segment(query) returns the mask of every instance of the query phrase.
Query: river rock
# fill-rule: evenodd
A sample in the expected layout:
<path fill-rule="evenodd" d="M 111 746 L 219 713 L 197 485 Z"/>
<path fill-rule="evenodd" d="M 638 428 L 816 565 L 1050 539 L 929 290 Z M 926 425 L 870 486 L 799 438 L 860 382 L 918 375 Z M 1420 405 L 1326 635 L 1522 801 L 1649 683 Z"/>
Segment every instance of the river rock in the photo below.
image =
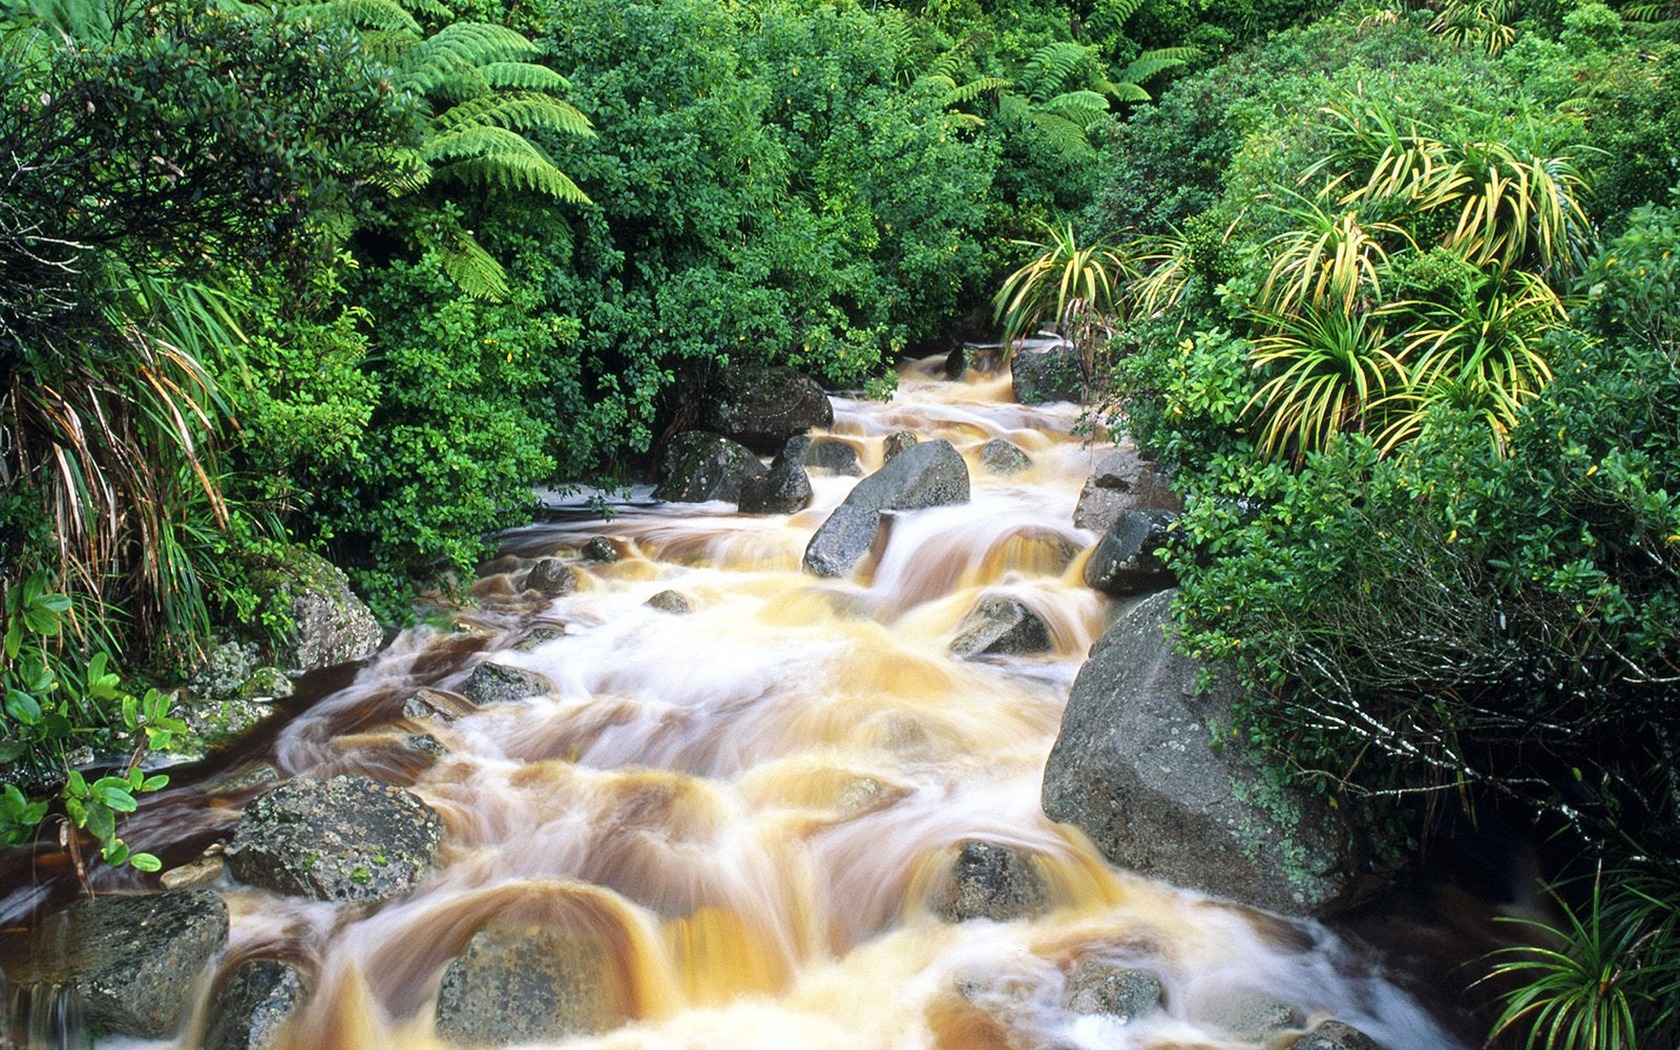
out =
<path fill-rule="evenodd" d="M 464 954 L 449 964 L 438 995 L 436 1029 L 442 1039 L 469 1046 L 546 1042 L 609 1030 L 629 1020 L 615 975 L 617 967 L 606 946 L 595 936 L 551 926 L 532 926 L 498 920 L 474 934 Z"/>
<path fill-rule="evenodd" d="M 980 464 L 992 474 L 1007 476 L 1023 472 L 1033 466 L 1033 461 L 1023 450 L 1003 438 L 995 438 L 983 445 L 980 452 Z"/>
<path fill-rule="evenodd" d="M 477 706 L 459 695 L 422 687 L 405 700 L 402 710 L 403 717 L 417 721 L 434 719 L 447 724 L 474 712 Z"/>
<path fill-rule="evenodd" d="M 935 906 L 936 913 L 946 921 L 954 923 L 983 918 L 1001 922 L 1043 916 L 1049 909 L 1049 891 L 1044 879 L 1029 857 L 1012 847 L 972 839 L 962 844 L 948 881 Z"/>
<path fill-rule="evenodd" d="M 1196 1019 L 1215 1026 L 1232 1038 L 1254 1043 L 1263 1043 L 1273 1035 L 1288 1029 L 1298 1028 L 1305 1022 L 1302 1013 L 1289 1003 L 1258 992 L 1244 991 L 1215 999 L 1197 1012 Z"/>
<path fill-rule="evenodd" d="M 997 371 L 1003 351 L 1001 346 L 969 344 L 965 343 L 951 350 L 946 357 L 943 371 L 946 380 L 961 381 L 972 371 L 991 373 Z"/>
<path fill-rule="evenodd" d="M 1074 514 L 1073 525 L 1099 532 L 1107 530 L 1123 512 L 1131 510 L 1182 510 L 1182 501 L 1171 490 L 1169 478 L 1152 463 L 1144 459 L 1133 446 L 1127 445 L 1109 451 L 1098 460 L 1082 489 Z"/>
<path fill-rule="evenodd" d="M 1072 1012 L 1082 1014 L 1106 1014 L 1123 1022 L 1127 1022 L 1155 1008 L 1160 1002 L 1164 988 L 1158 977 L 1146 970 L 1125 966 L 1092 956 L 1085 956 L 1078 961 L 1070 977 L 1066 993 L 1066 1006 Z"/>
<path fill-rule="evenodd" d="M 801 434 L 790 439 L 774 460 L 767 473 L 745 480 L 742 484 L 738 510 L 747 514 L 792 514 L 810 505 L 813 495 L 811 482 L 802 464 L 803 456 L 811 441 Z"/>
<path fill-rule="evenodd" d="M 819 576 L 844 576 L 860 562 L 873 543 L 884 511 L 917 509 L 966 502 L 970 494 L 970 480 L 965 462 L 948 441 L 936 440 L 909 447 L 877 471 L 861 480 L 812 537 L 804 556 L 805 569 Z"/>
<path fill-rule="evenodd" d="M 1100 539 L 1085 566 L 1084 579 L 1087 586 L 1111 596 L 1120 597 L 1154 592 L 1172 587 L 1176 581 L 1173 574 L 1154 552 L 1166 543 L 1169 529 L 1178 516 L 1170 511 L 1134 511 L 1123 512 Z"/>
<path fill-rule="evenodd" d="M 304 994 L 304 982 L 300 970 L 288 963 L 273 959 L 253 959 L 241 964 L 225 982 L 215 997 L 203 1043 L 203 1050 L 271 1050 L 276 1046 L 280 1030 Z"/>
<path fill-rule="evenodd" d="M 566 637 L 567 631 L 563 626 L 548 624 L 533 627 L 511 646 L 513 652 L 528 653 L 539 649 L 558 639 Z"/>
<path fill-rule="evenodd" d="M 912 431 L 900 431 L 887 435 L 883 440 L 883 463 L 888 462 L 909 448 L 919 443 L 919 436 Z"/>
<path fill-rule="evenodd" d="M 1309 1033 L 1294 1044 L 1294 1050 L 1382 1050 L 1381 1045 L 1360 1030 L 1338 1020 L 1331 1019 L 1322 1022 Z"/>
<path fill-rule="evenodd" d="M 701 426 L 765 454 L 779 450 L 789 438 L 815 427 L 829 427 L 833 421 L 833 406 L 816 381 L 792 369 L 779 366 L 745 366 L 728 369 L 710 391 L 702 411 Z"/>
<path fill-rule="evenodd" d="M 571 594 L 576 590 L 577 582 L 575 571 L 558 558 L 545 557 L 538 560 L 527 573 L 523 586 L 527 590 L 533 590 L 546 597 L 559 597 Z"/>
<path fill-rule="evenodd" d="M 840 475 L 861 476 L 863 472 L 857 451 L 852 445 L 845 441 L 829 437 L 818 437 L 811 442 L 801 459 L 804 466 Z"/>
<path fill-rule="evenodd" d="M 255 798 L 246 806 L 225 855 L 232 873 L 243 882 L 280 893 L 305 896 L 319 900 L 374 901 L 405 895 L 433 867 L 443 828 L 437 813 L 410 792 L 366 777 L 345 775 L 323 780 L 298 778 Z"/>
<path fill-rule="evenodd" d="M 476 666 L 460 687 L 461 694 L 470 701 L 480 706 L 519 702 L 530 698 L 548 695 L 554 691 L 553 683 L 545 676 L 537 672 L 489 661 L 485 661 Z"/>
<path fill-rule="evenodd" d="M 689 598 L 675 590 L 664 590 L 653 595 L 644 604 L 658 610 L 677 615 L 684 615 L 693 612 L 693 605 Z"/>
<path fill-rule="evenodd" d="M 384 632 L 366 604 L 353 593 L 343 572 L 321 557 L 298 547 L 288 547 L 282 559 L 265 565 L 253 574 L 253 584 L 262 592 L 277 595 L 293 626 L 284 643 L 276 647 L 272 662 L 287 669 L 302 672 L 341 663 L 365 659 L 380 650 Z"/>
<path fill-rule="evenodd" d="M 961 657 L 1028 653 L 1050 651 L 1052 643 L 1048 627 L 1040 617 L 1018 600 L 1000 595 L 986 595 L 963 623 L 958 635 L 951 644 L 950 651 Z"/>
<path fill-rule="evenodd" d="M 149 1039 L 164 1039 L 176 1033 L 193 998 L 192 987 L 215 954 L 226 944 L 229 929 L 228 910 L 220 897 L 206 888 L 139 896 L 109 895 L 83 901 L 64 912 L 48 933 L 64 951 L 65 971 L 48 978 L 68 985 L 73 995 L 83 1001 L 89 1022 L 112 1033 Z"/>
<path fill-rule="evenodd" d="M 676 436 L 666 450 L 661 481 L 651 495 L 656 499 L 675 502 L 737 501 L 744 482 L 763 473 L 763 464 L 752 451 L 740 443 L 722 435 L 701 431 L 688 431 Z"/>
<path fill-rule="evenodd" d="M 1039 404 L 1055 401 L 1080 402 L 1088 395 L 1081 354 L 1070 344 L 1062 341 L 1048 346 L 1023 347 L 1016 352 L 1011 361 L 1012 383 L 1016 400 L 1022 404 Z"/>
<path fill-rule="evenodd" d="M 1325 911 L 1350 886 L 1341 846 L 1345 839 L 1328 810 L 1306 793 L 1284 787 L 1234 740 L 1215 750 L 1212 737 L 1228 722 L 1233 685 L 1221 682 L 1207 695 L 1197 694 L 1199 665 L 1174 651 L 1168 635 L 1173 592 L 1161 592 L 1138 603 L 1101 637 L 1077 676 L 1043 777 L 1042 804 L 1049 817 L 1081 828 L 1112 863 L 1144 875 L 1277 912 L 1303 915 Z"/>

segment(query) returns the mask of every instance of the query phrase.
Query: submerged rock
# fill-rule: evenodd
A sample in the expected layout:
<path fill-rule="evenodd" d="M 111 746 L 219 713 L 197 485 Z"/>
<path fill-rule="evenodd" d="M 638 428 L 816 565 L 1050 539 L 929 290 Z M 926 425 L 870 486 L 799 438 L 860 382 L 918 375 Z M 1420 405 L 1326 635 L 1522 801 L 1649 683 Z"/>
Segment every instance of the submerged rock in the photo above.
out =
<path fill-rule="evenodd" d="M 1023 472 L 1033 466 L 1033 461 L 1023 450 L 1003 438 L 995 438 L 983 445 L 980 452 L 980 464 L 993 474 L 1007 476 Z"/>
<path fill-rule="evenodd" d="M 792 514 L 810 505 L 813 495 L 811 482 L 802 464 L 803 455 L 810 443 L 808 438 L 797 436 L 791 438 L 765 474 L 747 479 L 742 483 L 738 511 L 749 514 Z"/>
<path fill-rule="evenodd" d="M 1301 1026 L 1304 1022 L 1304 1015 L 1289 1003 L 1257 992 L 1245 991 L 1218 998 L 1201 1010 L 1197 1019 L 1215 1026 L 1231 1037 L 1255 1043 L 1262 1043 L 1276 1033 Z"/>
<path fill-rule="evenodd" d="M 1356 1028 L 1338 1020 L 1331 1019 L 1320 1023 L 1307 1035 L 1295 1043 L 1294 1050 L 1383 1050 L 1380 1044 Z"/>
<path fill-rule="evenodd" d="M 616 562 L 619 557 L 617 549 L 610 538 L 603 536 L 595 536 L 588 540 L 581 549 L 580 556 L 587 561 L 601 563 L 609 563 Z"/>
<path fill-rule="evenodd" d="M 209 1024 L 203 1041 L 203 1050 L 270 1050 L 277 1045 L 279 1032 L 304 995 L 304 982 L 301 972 L 289 963 L 273 959 L 254 959 L 240 965 L 218 992 L 211 1007 Z"/>
<path fill-rule="evenodd" d="M 948 922 L 962 922 L 982 918 L 1002 922 L 1041 916 L 1049 910 L 1049 892 L 1043 877 L 1026 854 L 1012 847 L 972 839 L 962 844 L 943 892 L 935 904 L 935 913 Z"/>
<path fill-rule="evenodd" d="M 112 1033 L 149 1039 L 164 1039 L 176 1033 L 193 998 L 192 988 L 211 960 L 226 944 L 229 927 L 227 907 L 217 894 L 204 888 L 139 896 L 110 895 L 82 901 L 61 914 L 44 934 L 55 942 L 43 957 L 63 949 L 63 972 L 29 976 L 66 985 L 81 1002 L 91 1023 Z"/>
<path fill-rule="evenodd" d="M 858 454 L 851 444 L 839 439 L 828 437 L 818 437 L 812 441 L 802 457 L 802 464 L 809 468 L 824 470 L 841 475 L 861 476 L 863 472 Z"/>
<path fill-rule="evenodd" d="M 661 481 L 651 495 L 656 499 L 675 502 L 733 501 L 738 500 L 743 483 L 763 472 L 763 464 L 753 452 L 742 444 L 720 435 L 701 431 L 690 431 L 677 435 L 666 450 Z"/>
<path fill-rule="evenodd" d="M 814 534 L 803 557 L 806 570 L 820 576 L 844 576 L 860 563 L 873 543 L 884 511 L 919 509 L 966 502 L 970 495 L 970 480 L 965 462 L 948 441 L 936 440 L 908 448 L 877 471 L 858 482 L 844 502 Z"/>
<path fill-rule="evenodd" d="M 474 668 L 460 688 L 461 695 L 479 706 L 518 702 L 535 697 L 548 695 L 553 692 L 553 683 L 540 673 L 489 661 L 485 661 Z"/>
<path fill-rule="evenodd" d="M 415 720 L 433 719 L 447 724 L 476 711 L 476 706 L 464 698 L 454 694 L 428 688 L 420 688 L 405 701 L 402 710 L 403 717 Z"/>
<path fill-rule="evenodd" d="M 230 870 L 241 881 L 280 893 L 306 896 L 318 900 L 375 901 L 407 894 L 434 865 L 443 827 L 438 815 L 411 792 L 362 776 L 339 776 L 326 780 L 296 779 L 255 798 L 246 807 L 225 854 Z"/>
<path fill-rule="evenodd" d="M 689 598 L 675 590 L 664 590 L 653 595 L 644 604 L 655 609 L 672 614 L 681 615 L 693 612 L 693 604 Z"/>
<path fill-rule="evenodd" d="M 459 1044 L 478 1046 L 552 1041 L 610 1030 L 629 1020 L 616 974 L 616 961 L 602 940 L 587 933 L 550 926 L 532 926 L 503 921 L 485 927 L 473 935 L 464 954 L 449 964 L 438 993 L 436 1029 L 439 1037 Z"/>
<path fill-rule="evenodd" d="M 1126 966 L 1087 955 L 1079 960 L 1070 976 L 1066 994 L 1066 1005 L 1071 1012 L 1082 1014 L 1104 1014 L 1127 1022 L 1157 1007 L 1163 994 L 1163 986 L 1158 977 L 1146 970 Z"/>
<path fill-rule="evenodd" d="M 1087 586 L 1111 596 L 1120 597 L 1159 591 L 1175 586 L 1175 576 L 1154 552 L 1167 542 L 1168 530 L 1178 516 L 1170 511 L 1123 511 L 1098 542 L 1085 566 L 1084 579 Z"/>
<path fill-rule="evenodd" d="M 976 609 L 965 619 L 957 637 L 951 642 L 950 651 L 959 656 L 1006 655 L 1048 651 L 1053 647 L 1048 627 L 1040 617 L 1018 600 L 1000 595 L 985 595 Z"/>
<path fill-rule="evenodd" d="M 883 456 L 883 463 L 888 462 L 909 448 L 918 444 L 920 440 L 918 435 L 910 431 L 901 431 L 887 435 L 883 440 L 882 452 Z"/>
<path fill-rule="evenodd" d="M 1235 740 L 1216 750 L 1213 738 L 1228 721 L 1232 686 L 1225 683 L 1208 695 L 1197 694 L 1199 665 L 1173 651 L 1170 637 L 1172 592 L 1162 592 L 1131 608 L 1097 643 L 1075 681 L 1044 776 L 1041 801 L 1048 816 L 1081 828 L 1112 863 L 1144 875 L 1285 914 L 1317 914 L 1332 905 L 1351 884 L 1339 827 L 1322 803 L 1303 792 L 1285 787 Z"/>
<path fill-rule="evenodd" d="M 1171 490 L 1170 479 L 1155 464 L 1144 459 L 1136 449 L 1128 445 L 1110 450 L 1099 459 L 1084 484 L 1074 514 L 1073 525 L 1099 532 L 1107 530 L 1123 512 L 1134 510 L 1165 510 L 1177 512 L 1182 510 L 1182 500 Z"/>
<path fill-rule="evenodd" d="M 728 369 L 710 391 L 702 412 L 701 426 L 766 455 L 779 449 L 791 437 L 815 427 L 830 427 L 833 422 L 833 407 L 827 396 L 815 381 L 792 369 L 779 366 L 744 366 Z"/>

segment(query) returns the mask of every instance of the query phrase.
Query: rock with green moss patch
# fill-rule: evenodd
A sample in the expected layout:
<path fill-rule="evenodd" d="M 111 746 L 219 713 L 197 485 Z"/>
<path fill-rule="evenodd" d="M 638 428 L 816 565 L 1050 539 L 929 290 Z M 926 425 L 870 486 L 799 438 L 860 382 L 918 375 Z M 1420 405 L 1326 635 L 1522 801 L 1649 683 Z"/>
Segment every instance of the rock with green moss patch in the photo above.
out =
<path fill-rule="evenodd" d="M 1149 597 L 1127 612 L 1096 644 L 1076 680 L 1043 778 L 1042 803 L 1051 818 L 1080 827 L 1117 866 L 1186 887 L 1285 914 L 1320 914 L 1339 902 L 1352 883 L 1342 828 L 1319 799 L 1288 785 L 1233 740 L 1216 749 L 1211 726 L 1227 723 L 1232 691 L 1228 684 L 1198 696 L 1199 665 L 1174 651 L 1169 634 L 1172 590 Z"/>
<path fill-rule="evenodd" d="M 379 650 L 384 633 L 368 606 L 353 593 L 342 571 L 319 556 L 298 547 L 289 547 L 282 561 L 267 566 L 255 574 L 256 585 L 276 597 L 291 626 L 286 642 L 276 648 L 272 662 L 290 671 L 305 671 L 365 659 Z"/>
<path fill-rule="evenodd" d="M 413 793 L 363 776 L 340 776 L 325 780 L 295 779 L 252 800 L 246 807 L 225 854 L 231 873 L 241 881 L 278 892 L 324 900 L 373 901 L 405 895 L 433 867 L 442 832 L 440 817 Z"/>

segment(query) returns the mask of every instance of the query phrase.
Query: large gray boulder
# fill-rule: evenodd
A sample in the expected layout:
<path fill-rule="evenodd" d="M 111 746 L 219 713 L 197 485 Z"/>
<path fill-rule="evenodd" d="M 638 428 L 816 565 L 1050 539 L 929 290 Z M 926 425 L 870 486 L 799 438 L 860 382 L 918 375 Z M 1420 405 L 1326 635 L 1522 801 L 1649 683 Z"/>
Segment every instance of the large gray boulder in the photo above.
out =
<path fill-rule="evenodd" d="M 713 386 L 702 409 L 701 427 L 732 439 L 765 455 L 778 451 L 789 438 L 815 427 L 829 427 L 833 421 L 833 406 L 816 381 L 792 369 L 778 366 L 744 366 L 729 369 Z"/>
<path fill-rule="evenodd" d="M 813 489 L 808 475 L 802 464 L 803 457 L 810 444 L 810 439 L 802 435 L 790 439 L 765 473 L 742 482 L 738 511 L 748 514 L 791 514 L 808 507 L 813 497 Z"/>
<path fill-rule="evenodd" d="M 1114 597 L 1121 597 L 1158 591 L 1175 586 L 1175 576 L 1154 552 L 1167 542 L 1168 529 L 1178 515 L 1168 511 L 1134 511 L 1123 512 L 1100 539 L 1087 562 L 1083 575 L 1086 585 Z"/>
<path fill-rule="evenodd" d="M 229 925 L 227 907 L 214 891 L 196 889 L 139 896 L 104 896 L 80 902 L 55 918 L 43 932 L 52 945 L 37 954 L 44 958 L 62 956 L 62 971 L 24 975 L 26 981 L 65 985 L 82 1004 L 91 1025 L 111 1033 L 148 1039 L 164 1039 L 176 1033 L 193 998 L 193 985 L 227 941 Z"/>
<path fill-rule="evenodd" d="M 287 547 L 281 559 L 263 565 L 253 572 L 253 585 L 262 593 L 272 594 L 293 625 L 284 642 L 272 655 L 272 663 L 290 670 L 304 672 L 331 665 L 365 659 L 380 650 L 384 633 L 368 606 L 353 593 L 343 572 L 321 557 L 299 547 Z"/>
<path fill-rule="evenodd" d="M 970 496 L 970 479 L 965 461 L 948 441 L 937 440 L 909 446 L 879 470 L 861 480 L 826 522 L 814 534 L 804 555 L 804 569 L 820 576 L 844 576 L 860 562 L 873 543 L 885 511 L 910 510 L 967 502 Z"/>
<path fill-rule="evenodd" d="M 275 959 L 253 959 L 245 962 L 222 984 L 212 1004 L 209 1022 L 202 1045 L 204 1050 L 270 1050 L 277 1045 L 279 1032 L 304 995 L 304 982 L 301 972 L 291 964 Z"/>
<path fill-rule="evenodd" d="M 1099 640 L 1076 678 L 1044 776 L 1041 803 L 1051 818 L 1083 829 L 1111 862 L 1144 875 L 1287 915 L 1320 913 L 1336 902 L 1350 885 L 1341 832 L 1328 810 L 1307 794 L 1285 787 L 1235 740 L 1215 749 L 1215 735 L 1225 739 L 1233 686 L 1221 685 L 1205 696 L 1197 693 L 1199 665 L 1174 651 L 1168 634 L 1173 591 L 1153 595 L 1132 608 Z"/>
<path fill-rule="evenodd" d="M 245 808 L 225 855 L 231 873 L 241 881 L 279 893 L 306 896 L 317 900 L 376 901 L 407 894 L 433 866 L 443 830 L 438 814 L 409 791 L 362 776 L 340 776 L 325 780 L 297 778 L 255 798 Z"/>
<path fill-rule="evenodd" d="M 652 493 L 654 498 L 671 502 L 704 502 L 716 500 L 735 501 L 739 498 L 743 483 L 763 472 L 763 464 L 751 450 L 738 442 L 718 434 L 701 431 L 688 431 L 676 436 L 667 448 L 663 463 L 662 480 Z"/>
<path fill-rule="evenodd" d="M 598 936 L 563 928 L 497 921 L 473 934 L 465 953 L 450 963 L 439 990 L 435 1028 L 442 1039 L 462 1045 L 475 1046 L 558 1041 L 567 1037 L 607 1031 L 629 1021 L 613 955 Z"/>
<path fill-rule="evenodd" d="M 1099 532 L 1107 530 L 1123 512 L 1135 510 L 1182 510 L 1182 501 L 1170 488 L 1170 479 L 1153 463 L 1144 459 L 1134 447 L 1127 445 L 1110 450 L 1097 461 L 1083 487 L 1074 514 L 1073 525 Z"/>
<path fill-rule="evenodd" d="M 1053 646 L 1048 627 L 1040 617 L 1019 600 L 1002 595 L 985 595 L 972 614 L 965 619 L 950 647 L 952 653 L 966 658 L 984 655 L 1009 655 L 1049 651 Z"/>
<path fill-rule="evenodd" d="M 818 437 L 806 449 L 801 460 L 804 466 L 840 475 L 861 476 L 863 472 L 857 451 L 851 444 L 838 438 Z"/>
<path fill-rule="evenodd" d="M 1017 402 L 1024 404 L 1039 404 L 1055 401 L 1081 402 L 1087 397 L 1088 389 L 1080 353 L 1070 344 L 1063 341 L 1041 346 L 1029 345 L 1017 350 L 1011 360 L 1012 386 Z"/>

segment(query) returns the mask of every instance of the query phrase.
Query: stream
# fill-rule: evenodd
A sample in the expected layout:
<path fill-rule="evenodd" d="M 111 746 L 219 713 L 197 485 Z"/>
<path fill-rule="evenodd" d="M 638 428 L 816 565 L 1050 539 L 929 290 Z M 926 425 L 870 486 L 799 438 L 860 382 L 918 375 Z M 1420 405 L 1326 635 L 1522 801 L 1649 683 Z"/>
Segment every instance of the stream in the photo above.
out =
<path fill-rule="evenodd" d="M 407 786 L 439 812 L 446 830 L 437 868 L 410 896 L 372 909 L 279 896 L 222 879 L 214 884 L 231 909 L 228 960 L 279 955 L 314 973 L 314 990 L 282 1038 L 287 1050 L 443 1047 L 433 1017 L 443 971 L 481 925 L 496 917 L 584 928 L 620 987 L 632 1023 L 565 1043 L 568 1048 L 767 1050 L 1234 1050 L 1268 1045 L 1235 1037 L 1216 1020 L 1237 999 L 1269 998 L 1297 1006 L 1305 1026 L 1334 1015 L 1394 1050 L 1433 1050 L 1463 1046 L 1364 952 L 1315 921 L 1278 919 L 1131 875 L 1108 865 L 1079 831 L 1049 821 L 1040 808 L 1040 781 L 1074 675 L 1117 609 L 1081 582 L 1084 554 L 1097 537 L 1070 525 L 1081 485 L 1099 454 L 1072 434 L 1077 408 L 1014 404 L 1006 374 L 945 382 L 935 360 L 907 365 L 890 404 L 836 398 L 833 435 L 854 446 L 866 472 L 881 466 L 883 437 L 902 430 L 951 441 L 970 464 L 972 502 L 896 515 L 879 553 L 848 579 L 822 579 L 800 571 L 806 542 L 857 479 L 812 470 L 813 505 L 795 515 L 741 516 L 725 503 L 626 506 L 607 520 L 574 517 L 505 534 L 506 554 L 571 556 L 594 536 L 611 537 L 618 560 L 579 564 L 575 593 L 535 603 L 495 576 L 478 582 L 479 606 L 412 630 L 200 783 L 169 789 L 128 824 L 129 839 L 177 864 L 230 831 L 239 811 L 215 786 L 264 761 L 288 777 L 362 773 Z M 1051 911 L 1035 920 L 944 922 L 932 906 L 962 844 L 977 839 L 1034 854 L 1049 886 Z M 550 696 L 489 707 L 453 722 L 403 720 L 403 701 L 421 686 L 451 691 L 485 658 L 543 674 L 555 684 Z M 1162 1005 L 1127 1022 L 1066 1007 L 1071 962 L 1087 955 L 1150 969 L 1163 984 Z M 960 659 L 948 647 L 983 594 L 1006 594 L 1036 612 L 1051 629 L 1052 653 Z M 980 469 L 979 446 L 1000 436 L 1026 451 L 1033 466 L 1010 477 Z M 424 731 L 448 749 L 436 760 L 398 743 Z M 646 604 L 662 591 L 678 592 L 693 609 L 680 616 Z"/>

